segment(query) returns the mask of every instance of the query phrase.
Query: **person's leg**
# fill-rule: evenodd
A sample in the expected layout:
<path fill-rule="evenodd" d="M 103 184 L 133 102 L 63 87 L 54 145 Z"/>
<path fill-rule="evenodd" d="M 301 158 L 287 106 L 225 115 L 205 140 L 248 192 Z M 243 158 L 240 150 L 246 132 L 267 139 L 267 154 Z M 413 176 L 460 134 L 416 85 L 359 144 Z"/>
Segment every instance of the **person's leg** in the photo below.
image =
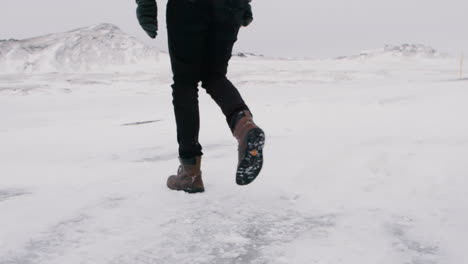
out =
<path fill-rule="evenodd" d="M 202 72 L 202 85 L 221 108 L 225 116 L 233 134 L 238 141 L 238 164 L 236 172 L 236 182 L 240 185 L 245 185 L 249 184 L 256 179 L 262 168 L 263 164 L 263 149 L 265 141 L 265 132 L 255 124 L 249 109 L 236 88 L 226 77 L 229 61 L 231 57 L 233 46 L 236 41 L 240 26 L 229 19 L 231 16 L 227 15 L 223 21 L 214 20 L 210 26 L 208 38 L 205 51 Z"/>
<path fill-rule="evenodd" d="M 206 38 L 208 31 L 208 24 L 206 18 L 206 7 L 196 2 L 192 2 L 187 0 L 169 0 L 167 7 L 167 19 L 168 43 L 174 82 L 172 86 L 173 92 L 173 103 L 177 128 L 177 138 L 179 146 L 179 157 L 182 159 L 192 159 L 196 156 L 202 156 L 202 148 L 198 141 L 199 127 L 198 88 L 198 83 L 201 79 L 201 66 L 203 59 L 203 54 L 206 44 Z"/>
<path fill-rule="evenodd" d="M 231 57 L 233 46 L 236 41 L 239 30 L 239 25 L 227 22 L 220 22 L 214 21 L 210 26 L 207 41 L 205 48 L 202 70 L 202 86 L 220 107 L 225 116 L 231 131 L 234 131 L 236 120 L 236 113 L 249 109 L 237 89 L 227 78 L 228 64 Z"/>

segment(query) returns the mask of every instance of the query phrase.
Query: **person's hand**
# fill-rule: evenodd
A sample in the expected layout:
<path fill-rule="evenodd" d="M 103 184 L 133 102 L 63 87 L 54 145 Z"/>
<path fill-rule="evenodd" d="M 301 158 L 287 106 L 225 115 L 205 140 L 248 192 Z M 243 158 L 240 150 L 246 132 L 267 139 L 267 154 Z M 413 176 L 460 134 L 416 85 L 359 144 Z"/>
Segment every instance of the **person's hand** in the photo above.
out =
<path fill-rule="evenodd" d="M 136 0 L 137 5 L 136 13 L 139 23 L 142 28 L 151 38 L 156 38 L 158 29 L 157 12 L 157 5 L 155 0 Z"/>
<path fill-rule="evenodd" d="M 246 27 L 252 23 L 253 19 L 252 7 L 251 7 L 250 3 L 248 3 L 244 14 L 242 26 Z"/>

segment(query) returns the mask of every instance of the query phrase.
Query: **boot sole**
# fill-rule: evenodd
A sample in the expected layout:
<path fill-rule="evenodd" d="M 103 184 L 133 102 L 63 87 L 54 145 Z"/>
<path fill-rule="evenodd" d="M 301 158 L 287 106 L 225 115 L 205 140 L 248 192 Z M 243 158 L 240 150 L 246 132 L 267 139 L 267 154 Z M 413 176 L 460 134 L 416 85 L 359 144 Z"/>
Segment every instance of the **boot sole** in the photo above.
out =
<path fill-rule="evenodd" d="M 239 185 L 247 185 L 254 181 L 259 174 L 263 166 L 263 150 L 265 142 L 265 134 L 263 130 L 259 128 L 254 128 L 249 131 L 246 138 L 247 144 L 246 153 L 245 151 L 244 157 L 239 163 L 236 174 L 236 183 Z"/>
<path fill-rule="evenodd" d="M 177 191 L 183 191 L 190 194 L 198 193 L 202 193 L 206 190 L 202 189 L 175 189 L 169 188 L 170 190 Z"/>
<path fill-rule="evenodd" d="M 188 190 L 182 190 L 185 192 L 191 194 L 198 193 L 202 193 L 206 190 L 202 189 L 193 189 Z"/>

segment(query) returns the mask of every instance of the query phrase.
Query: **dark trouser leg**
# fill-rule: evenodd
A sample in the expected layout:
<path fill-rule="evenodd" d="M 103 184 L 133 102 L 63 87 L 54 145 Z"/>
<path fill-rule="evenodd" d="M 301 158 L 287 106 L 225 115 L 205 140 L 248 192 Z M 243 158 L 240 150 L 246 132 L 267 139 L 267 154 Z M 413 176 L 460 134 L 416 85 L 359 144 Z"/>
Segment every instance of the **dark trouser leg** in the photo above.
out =
<path fill-rule="evenodd" d="M 201 68 L 208 29 L 208 25 L 205 13 L 207 9 L 188 1 L 182 0 L 169 0 L 167 7 L 167 22 L 169 53 L 170 53 L 174 84 L 172 85 L 173 93 L 173 103 L 177 129 L 177 138 L 179 146 L 179 156 L 183 159 L 190 159 L 196 156 L 202 156 L 202 148 L 198 141 L 199 127 L 198 88 L 198 83 L 201 79 Z"/>
<path fill-rule="evenodd" d="M 203 154 L 201 145 L 198 141 L 199 131 L 199 119 L 198 96 L 198 89 L 191 86 L 182 86 L 178 84 L 173 84 L 173 101 L 177 130 L 177 139 L 179 146 L 179 157 L 183 159 L 190 159 L 196 156 L 200 156 Z"/>
<path fill-rule="evenodd" d="M 232 131 L 235 125 L 235 114 L 242 110 L 249 110 L 237 89 L 226 77 L 228 67 L 228 63 L 231 57 L 233 46 L 236 41 L 239 30 L 239 26 L 228 22 L 222 23 L 212 23 L 209 28 L 209 33 L 207 43 L 205 50 L 202 72 L 202 86 L 221 108 Z"/>

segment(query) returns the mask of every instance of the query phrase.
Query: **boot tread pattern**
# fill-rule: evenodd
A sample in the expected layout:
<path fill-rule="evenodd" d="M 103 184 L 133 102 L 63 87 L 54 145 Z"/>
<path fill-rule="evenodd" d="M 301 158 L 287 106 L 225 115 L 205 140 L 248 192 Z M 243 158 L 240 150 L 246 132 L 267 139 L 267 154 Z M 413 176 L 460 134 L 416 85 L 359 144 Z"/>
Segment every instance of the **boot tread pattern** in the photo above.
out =
<path fill-rule="evenodd" d="M 263 164 L 263 150 L 265 142 L 265 135 L 263 131 L 259 128 L 254 128 L 248 132 L 247 137 L 247 146 L 245 154 L 243 159 L 239 163 L 236 175 L 236 181 L 238 185 L 245 185 L 249 184 L 254 181 L 260 172 L 262 168 Z"/>

